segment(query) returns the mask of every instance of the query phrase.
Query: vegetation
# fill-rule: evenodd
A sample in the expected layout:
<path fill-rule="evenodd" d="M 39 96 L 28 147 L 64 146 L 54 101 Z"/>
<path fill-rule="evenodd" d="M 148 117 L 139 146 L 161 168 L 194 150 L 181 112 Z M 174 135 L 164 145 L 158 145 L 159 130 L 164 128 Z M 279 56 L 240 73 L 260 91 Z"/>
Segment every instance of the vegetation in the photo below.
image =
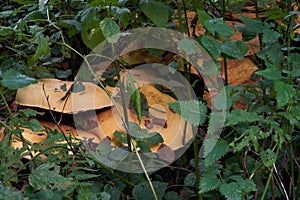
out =
<path fill-rule="evenodd" d="M 0 7 L 0 82 L 1 123 L 0 162 L 0 199 L 163 199 L 167 200 L 196 199 L 300 199 L 300 130 L 299 79 L 300 75 L 299 32 L 299 6 L 296 1 L 248 1 L 244 0 L 200 1 L 189 0 L 175 1 L 165 0 L 161 1 L 73 0 L 62 1 L 46 0 L 5 0 Z M 32 108 L 16 108 L 13 103 L 17 90 L 32 84 L 43 78 L 56 78 L 62 80 L 74 80 L 82 63 L 91 50 L 104 40 L 124 31 L 143 27 L 161 27 L 176 30 L 192 38 L 205 48 L 223 74 L 227 101 L 225 107 L 217 108 L 226 111 L 226 119 L 222 133 L 217 142 L 209 137 L 214 131 L 213 114 L 209 101 L 203 93 L 209 87 L 197 83 L 202 83 L 201 77 L 193 75 L 191 64 L 186 60 L 182 61 L 174 55 L 168 65 L 177 70 L 183 65 L 183 74 L 197 92 L 197 101 L 179 101 L 168 104 L 173 111 L 180 114 L 185 121 L 192 124 L 197 133 L 193 143 L 181 157 L 169 166 L 154 172 L 129 173 L 111 169 L 103 165 L 101 160 L 84 141 L 77 142 L 62 129 L 54 130 L 40 125 L 39 120 L 54 112 Z M 125 90 L 132 94 L 131 103 L 138 120 L 135 124 L 124 119 L 126 133 L 116 131 L 115 136 L 128 147 L 127 151 L 151 152 L 151 146 L 162 142 L 162 137 L 158 132 L 148 133 L 152 136 L 146 139 L 140 136 L 148 131 L 140 128 L 138 124 L 147 113 L 145 96 L 132 84 L 120 86 L 123 102 Z M 234 66 L 229 66 L 231 60 L 241 62 L 247 59 L 256 64 L 257 70 L 246 83 L 232 84 Z M 136 67 L 121 57 L 97 84 L 104 89 L 106 85 L 115 86 L 114 76 L 120 79 L 121 69 Z M 44 128 L 49 136 L 42 143 L 34 143 L 26 140 L 22 134 L 22 126 L 36 132 L 41 132 Z M 194 115 L 188 115 L 195 110 L 187 109 L 185 113 L 180 111 L 179 105 L 187 105 L 196 110 L 199 120 L 194 120 Z M 193 54 L 193 46 L 188 42 L 180 42 L 180 48 L 185 49 L 187 54 Z M 106 151 L 111 151 L 111 146 L 102 143 L 95 148 Z M 81 84 L 74 81 L 73 93 L 82 91 Z M 256 52 L 248 53 L 252 43 L 257 38 Z M 152 57 L 162 57 L 166 52 L 152 51 Z M 24 145 L 20 148 L 12 147 L 16 138 Z M 214 102 L 224 101 L 217 93 L 213 98 Z M 199 148 L 204 145 L 204 157 L 199 156 Z M 193 12 L 198 14 L 188 21 L 188 13 Z M 204 29 L 200 35 L 196 29 L 198 25 Z M 241 33 L 241 38 L 234 37 L 237 33 Z M 55 115 L 52 120 L 58 125 Z M 209 149 L 213 142 L 213 149 Z"/>

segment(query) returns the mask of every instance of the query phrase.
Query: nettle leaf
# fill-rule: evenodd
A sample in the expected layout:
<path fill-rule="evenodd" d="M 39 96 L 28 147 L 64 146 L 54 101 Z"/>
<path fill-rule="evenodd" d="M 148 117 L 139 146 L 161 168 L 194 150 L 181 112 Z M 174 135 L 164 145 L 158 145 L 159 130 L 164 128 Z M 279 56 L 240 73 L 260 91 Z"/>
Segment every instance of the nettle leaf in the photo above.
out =
<path fill-rule="evenodd" d="M 180 101 L 172 103 L 167 103 L 171 109 L 177 113 L 186 121 L 190 123 L 195 126 L 203 124 L 205 122 L 206 118 L 207 109 L 204 103 L 200 101 L 192 100 L 188 100 L 190 101 Z"/>
<path fill-rule="evenodd" d="M 281 81 L 275 81 L 274 84 L 274 89 L 276 93 L 276 97 L 277 103 L 278 108 L 281 108 L 287 104 L 292 97 L 296 95 L 296 91 L 293 87 L 292 85 L 285 83 Z"/>
<path fill-rule="evenodd" d="M 199 22 L 201 22 L 199 23 L 203 25 L 205 21 L 212 19 L 212 17 L 207 14 L 204 10 L 201 10 L 197 9 L 198 19 Z"/>
<path fill-rule="evenodd" d="M 28 122 L 27 126 L 28 128 L 35 132 L 41 132 L 42 130 L 40 123 L 37 119 L 32 119 Z"/>
<path fill-rule="evenodd" d="M 228 143 L 224 140 L 222 139 L 210 138 L 206 138 L 204 141 L 204 154 L 205 158 L 204 161 L 206 166 L 210 166 L 217 160 L 221 158 L 225 155 L 230 151 Z"/>
<path fill-rule="evenodd" d="M 226 184 L 228 183 L 226 183 L 222 184 L 220 188 L 220 191 L 223 196 L 225 196 L 226 199 L 231 200 L 241 200 L 242 192 L 240 187 L 237 183 L 233 182 L 231 183 Z"/>
<path fill-rule="evenodd" d="M 23 74 L 20 74 L 18 71 L 11 69 L 4 72 L 1 77 L 2 77 L 1 84 L 8 88 L 13 90 L 25 87 L 26 86 L 32 84 L 37 83 L 37 80 L 33 78 L 27 76 Z"/>
<path fill-rule="evenodd" d="M 50 51 L 50 45 L 49 38 L 48 36 L 44 36 L 42 32 L 39 32 L 34 35 L 34 38 L 31 39 L 32 44 L 33 43 L 38 44 L 38 46 L 34 55 L 33 56 L 33 60 L 36 61 L 38 60 L 41 55 L 44 55 L 49 53 Z"/>
<path fill-rule="evenodd" d="M 204 35 L 200 37 L 200 41 L 204 48 L 209 51 L 210 54 L 216 58 L 220 58 L 219 57 L 221 53 L 220 48 L 221 48 L 221 44 L 217 42 L 217 40 Z"/>
<path fill-rule="evenodd" d="M 266 55 L 269 60 L 272 64 L 279 65 L 280 65 L 280 64 L 283 60 L 284 59 L 284 55 L 282 51 L 281 50 L 282 46 L 280 44 L 276 43 L 272 44 L 272 45 L 267 47 Z"/>
<path fill-rule="evenodd" d="M 230 126 L 235 125 L 241 122 L 247 122 L 251 123 L 253 122 L 260 121 L 262 120 L 262 116 L 257 115 L 257 113 L 244 111 L 245 110 L 233 110 L 232 112 L 227 114 L 227 123 L 226 121 L 225 126 Z"/>
<path fill-rule="evenodd" d="M 12 188 L 14 187 L 11 187 L 5 186 L 1 184 L 0 187 L 0 199 L 6 199 L 21 200 L 23 199 L 21 194 L 22 193 L 16 190 Z"/>
<path fill-rule="evenodd" d="M 223 40 L 229 39 L 235 32 L 234 31 L 229 25 L 224 22 L 223 18 L 216 18 L 214 19 L 207 20 L 204 22 L 204 26 L 207 30 L 209 32 L 214 36 L 221 35 Z"/>
<path fill-rule="evenodd" d="M 264 31 L 263 29 L 263 33 L 262 42 L 264 43 L 268 43 L 266 44 L 271 43 L 278 42 L 278 38 L 280 37 L 280 33 L 277 33 L 279 32 L 273 30 L 265 29 Z"/>
<path fill-rule="evenodd" d="M 53 164 L 43 164 L 39 166 L 29 175 L 29 181 L 30 185 L 34 187 L 37 190 L 56 189 L 60 189 L 64 190 L 68 188 L 72 185 L 72 179 L 70 178 L 66 178 L 60 175 L 59 173 L 60 169 L 59 166 L 57 166 Z"/>
<path fill-rule="evenodd" d="M 108 42 L 112 42 L 113 43 L 117 42 L 118 37 L 117 36 L 120 32 L 120 28 L 118 24 L 113 20 L 108 18 L 104 18 L 100 23 L 100 28 L 105 38 Z"/>
<path fill-rule="evenodd" d="M 209 173 L 204 173 L 203 177 L 201 177 L 200 186 L 199 185 L 200 189 L 199 187 L 201 193 L 209 192 L 210 191 L 216 189 L 221 185 L 221 181 L 219 180 L 215 174 Z"/>
<path fill-rule="evenodd" d="M 242 21 L 248 29 L 254 31 L 252 32 L 262 33 L 265 28 L 264 28 L 263 24 L 260 20 L 256 19 L 253 19 L 247 16 L 245 16 L 240 14 L 238 15 Z"/>
<path fill-rule="evenodd" d="M 161 2 L 151 1 L 142 1 L 140 5 L 141 10 L 144 12 L 144 13 L 156 26 L 161 27 L 165 27 L 168 21 L 169 13 L 169 7 L 165 5 L 165 4 Z"/>
<path fill-rule="evenodd" d="M 281 70 L 280 70 L 276 68 L 266 68 L 268 69 L 257 71 L 256 70 L 255 74 L 263 76 L 263 77 L 268 79 L 271 80 L 281 80 L 283 78 L 281 74 Z"/>
<path fill-rule="evenodd" d="M 227 56 L 241 60 L 245 59 L 244 58 L 245 53 L 246 54 L 248 50 L 248 46 L 242 41 L 236 40 L 232 40 L 230 41 L 224 42 L 221 47 L 221 52 L 227 55 Z"/>
<path fill-rule="evenodd" d="M 239 186 L 241 187 L 242 191 L 248 193 L 252 191 L 255 191 L 256 190 L 256 186 L 253 180 L 251 179 L 246 179 L 246 180 L 241 176 L 233 175 L 235 176 L 231 176 L 230 178 L 236 181 Z"/>
<path fill-rule="evenodd" d="M 154 198 L 153 194 L 147 181 L 140 183 L 137 185 L 135 185 L 132 192 L 134 199 L 139 200 L 153 200 Z M 152 183 L 157 196 L 157 198 L 158 200 L 162 200 L 163 197 L 167 188 L 168 183 L 156 181 L 153 181 Z"/>
<path fill-rule="evenodd" d="M 247 41 L 254 39 L 256 37 L 257 33 L 248 28 L 244 25 L 240 24 L 235 24 L 234 26 L 237 31 L 242 33 L 242 40 L 246 42 Z"/>
<path fill-rule="evenodd" d="M 272 165 L 276 162 L 277 158 L 276 153 L 271 150 L 272 149 L 268 149 L 265 151 L 261 151 L 260 153 L 260 157 L 263 163 L 266 167 L 272 167 Z"/>
<path fill-rule="evenodd" d="M 199 48 L 196 42 L 196 41 L 193 40 L 189 38 L 185 38 L 179 41 L 177 49 L 182 51 L 186 54 L 189 55 L 196 54 L 198 52 Z"/>

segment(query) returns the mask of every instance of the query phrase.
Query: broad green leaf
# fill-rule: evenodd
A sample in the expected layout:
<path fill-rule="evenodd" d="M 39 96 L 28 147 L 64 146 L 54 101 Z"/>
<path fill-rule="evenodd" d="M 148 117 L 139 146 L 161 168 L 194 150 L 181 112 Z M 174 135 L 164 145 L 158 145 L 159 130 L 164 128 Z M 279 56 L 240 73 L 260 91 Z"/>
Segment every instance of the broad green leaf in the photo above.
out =
<path fill-rule="evenodd" d="M 36 190 L 57 189 L 65 190 L 68 188 L 72 185 L 72 179 L 64 177 L 59 174 L 60 169 L 59 166 L 57 166 L 53 164 L 43 164 L 39 166 L 29 175 L 29 181 L 30 185 L 34 187 Z"/>
<path fill-rule="evenodd" d="M 148 182 L 142 182 L 135 186 L 134 187 L 132 191 L 132 192 L 134 199 L 139 200 L 153 200 L 154 198 L 153 194 L 151 190 Z M 157 181 L 153 181 L 152 183 L 157 196 L 158 200 L 162 200 L 163 197 L 167 188 L 168 183 L 161 182 Z"/>
<path fill-rule="evenodd" d="M 197 42 L 189 38 L 185 38 L 179 41 L 177 49 L 188 55 L 190 55 L 198 53 L 199 48 Z"/>
<path fill-rule="evenodd" d="M 37 61 L 40 57 L 42 55 L 48 54 L 50 51 L 50 47 L 51 41 L 50 43 L 49 38 L 48 36 L 44 36 L 42 32 L 37 32 L 39 33 L 35 34 L 33 39 L 31 39 L 31 42 L 37 44 L 38 46 L 34 55 L 33 56 L 33 61 Z"/>
<path fill-rule="evenodd" d="M 254 39 L 257 35 L 258 34 L 245 26 L 246 25 L 241 24 L 238 24 L 234 25 L 235 29 L 240 32 L 242 33 L 242 40 L 246 42 L 247 41 Z"/>
<path fill-rule="evenodd" d="M 263 163 L 266 167 L 272 167 L 272 165 L 276 162 L 277 158 L 275 152 L 274 152 L 270 149 L 265 150 L 267 151 L 261 151 L 260 153 L 260 157 Z"/>
<path fill-rule="evenodd" d="M 100 21 L 100 11 L 99 7 L 95 6 L 96 7 L 90 7 L 86 9 L 83 10 L 81 14 L 81 23 L 83 28 L 87 31 L 93 29 L 94 29 L 99 25 Z"/>
<path fill-rule="evenodd" d="M 136 90 L 132 93 L 130 100 L 130 102 L 134 107 L 135 111 L 136 111 L 139 123 L 141 122 L 142 116 L 142 97 L 141 93 L 138 89 Z"/>
<path fill-rule="evenodd" d="M 199 188 L 201 193 L 205 193 L 218 188 L 221 184 L 220 180 L 219 180 L 215 174 L 210 173 L 206 172 L 208 173 L 204 173 L 203 177 L 201 177 L 200 185 Z"/>
<path fill-rule="evenodd" d="M 18 191 L 13 188 L 14 187 L 5 186 L 1 184 L 0 187 L 0 200 L 9 200 L 7 199 L 19 200 L 23 199 L 21 194 L 22 193 Z"/>
<path fill-rule="evenodd" d="M 97 27 L 87 31 L 86 30 L 82 30 L 81 33 L 81 37 L 84 43 L 88 48 L 93 49 L 102 42 L 103 42 L 105 38 L 104 37 L 100 28 L 101 27 Z"/>
<path fill-rule="evenodd" d="M 55 76 L 59 79 L 65 79 L 69 77 L 72 73 L 72 70 L 71 69 L 63 70 L 56 69 L 55 72 Z"/>
<path fill-rule="evenodd" d="M 2 75 L 2 77 L 1 84 L 8 88 L 13 90 L 25 87 L 26 86 L 32 84 L 37 83 L 37 80 L 33 78 L 27 76 L 19 73 L 19 72 L 12 69 L 5 71 Z"/>
<path fill-rule="evenodd" d="M 62 20 L 59 22 L 63 23 L 73 26 L 77 29 L 75 30 L 81 31 L 82 30 L 82 26 L 81 23 L 77 22 L 79 21 L 73 20 Z"/>
<path fill-rule="evenodd" d="M 207 14 L 204 10 L 201 10 L 197 9 L 198 19 L 199 22 L 201 22 L 199 23 L 203 25 L 205 21 L 212 19 L 212 17 Z"/>
<path fill-rule="evenodd" d="M 108 18 L 104 18 L 100 23 L 100 28 L 105 38 L 108 42 L 112 42 L 113 43 L 117 42 L 118 37 L 116 37 L 120 32 L 120 28 L 118 24 L 113 20 Z"/>
<path fill-rule="evenodd" d="M 170 191 L 166 193 L 164 197 L 165 200 L 184 200 L 183 197 L 182 197 L 175 192 L 174 191 Z"/>
<path fill-rule="evenodd" d="M 254 31 L 252 32 L 262 33 L 265 28 L 264 28 L 263 24 L 260 20 L 256 19 L 253 19 L 247 16 L 246 16 L 239 14 L 239 16 L 242 21 L 248 29 Z"/>
<path fill-rule="evenodd" d="M 180 101 L 172 103 L 168 103 L 169 107 L 174 111 L 180 115 L 184 120 L 190 123 L 195 126 L 203 124 L 205 122 L 206 118 L 207 109 L 203 102 L 194 100 L 191 100 L 187 101 Z"/>
<path fill-rule="evenodd" d="M 268 10 L 267 10 L 264 15 L 264 17 L 267 17 L 266 21 L 267 20 L 280 19 L 286 16 L 288 14 L 282 10 L 278 8 L 273 8 Z"/>
<path fill-rule="evenodd" d="M 161 2 L 151 1 L 142 1 L 140 5 L 140 7 L 143 12 L 156 26 L 161 27 L 165 27 L 168 21 L 169 13 L 169 7 L 165 5 L 165 4 Z"/>
<path fill-rule="evenodd" d="M 282 46 L 280 44 L 276 43 L 272 44 L 272 45 L 267 47 L 267 49 L 266 53 L 267 57 L 271 63 L 277 65 L 275 66 L 280 66 L 282 61 L 283 61 L 284 57 L 283 52 L 281 50 Z"/>
<path fill-rule="evenodd" d="M 151 136 L 146 138 L 146 140 L 147 144 L 151 145 L 155 145 L 163 142 L 164 141 L 162 137 L 159 133 L 154 133 L 154 136 L 153 133 L 149 133 L 149 135 L 153 135 Z"/>
<path fill-rule="evenodd" d="M 281 81 L 275 81 L 274 84 L 274 89 L 276 93 L 276 97 L 277 103 L 278 108 L 281 108 L 287 104 L 292 97 L 296 95 L 296 91 L 293 87 L 292 85 L 285 83 Z"/>
<path fill-rule="evenodd" d="M 226 121 L 225 126 L 230 126 L 235 125 L 241 122 L 247 122 L 251 123 L 256 121 L 260 121 L 262 120 L 262 116 L 260 116 L 256 113 L 252 112 L 248 112 L 243 110 L 233 110 L 232 112 L 227 114 L 227 123 Z"/>
<path fill-rule="evenodd" d="M 222 44 L 218 43 L 216 39 L 212 38 L 209 37 L 204 35 L 205 36 L 200 37 L 200 39 L 201 43 L 206 50 L 208 50 L 209 53 L 216 58 L 219 58 L 221 51 L 220 52 L 221 45 Z"/>
<path fill-rule="evenodd" d="M 235 33 L 233 29 L 227 24 L 226 24 L 222 18 L 214 18 L 216 19 L 206 20 L 204 23 L 205 28 L 213 35 L 215 36 L 220 35 L 222 36 L 222 40 L 226 40 L 228 39 Z"/>
<path fill-rule="evenodd" d="M 264 32 L 263 33 L 262 42 L 268 44 L 276 42 L 278 42 L 278 37 L 279 39 L 280 35 L 277 31 L 266 29 L 262 31 Z"/>
<path fill-rule="evenodd" d="M 243 42 L 238 40 L 232 40 L 230 41 L 224 42 L 221 46 L 221 52 L 227 55 L 227 56 L 241 60 L 245 59 L 244 58 L 245 53 L 246 54 L 248 50 L 248 46 Z"/>
<path fill-rule="evenodd" d="M 184 181 L 184 185 L 187 186 L 195 186 L 197 181 L 195 180 L 197 179 L 195 174 L 194 173 L 190 173 L 185 177 Z"/>
<path fill-rule="evenodd" d="M 141 148 L 141 150 L 143 153 L 147 153 L 151 152 L 151 150 L 149 146 L 146 142 L 142 141 L 137 140 L 139 141 L 137 141 L 137 146 Z"/>
<path fill-rule="evenodd" d="M 126 142 L 127 144 L 127 134 L 123 132 L 117 131 L 116 132 L 115 130 L 114 135 L 118 140 L 120 142 L 125 144 Z"/>
<path fill-rule="evenodd" d="M 276 68 L 266 68 L 268 69 L 258 71 L 254 73 L 262 76 L 263 76 L 263 77 L 268 79 L 271 80 L 281 80 L 283 78 L 281 74 L 281 70 L 280 70 Z"/>
<path fill-rule="evenodd" d="M 241 200 L 242 198 L 241 199 L 242 195 L 242 192 L 240 187 L 237 183 L 233 182 L 231 183 L 225 183 L 221 185 L 220 190 L 221 194 L 228 200 Z"/>
<path fill-rule="evenodd" d="M 216 140 L 215 138 L 206 138 L 204 141 L 204 153 L 205 159 L 204 161 L 206 166 L 210 166 L 216 161 L 221 158 L 229 152 L 229 146 L 225 140 L 221 139 Z"/>
<path fill-rule="evenodd" d="M 30 129 L 35 132 L 41 132 L 42 130 L 40 123 L 37 119 L 31 119 L 28 123 L 27 125 L 29 129 Z"/>

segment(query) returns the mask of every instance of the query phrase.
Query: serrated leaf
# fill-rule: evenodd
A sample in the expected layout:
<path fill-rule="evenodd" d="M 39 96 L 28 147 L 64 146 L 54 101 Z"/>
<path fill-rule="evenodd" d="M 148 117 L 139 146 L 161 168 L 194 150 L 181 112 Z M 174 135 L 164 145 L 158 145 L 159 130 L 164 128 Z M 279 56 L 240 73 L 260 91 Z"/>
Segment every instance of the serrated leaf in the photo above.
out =
<path fill-rule="evenodd" d="M 196 54 L 198 52 L 199 48 L 196 42 L 196 41 L 193 40 L 188 38 L 185 38 L 179 41 L 177 49 L 184 52 L 185 54 L 189 55 Z"/>
<path fill-rule="evenodd" d="M 242 33 L 242 40 L 246 42 L 247 41 L 254 39 L 257 35 L 258 34 L 245 26 L 246 25 L 240 24 L 235 24 L 234 26 L 237 31 Z"/>
<path fill-rule="evenodd" d="M 272 166 L 276 161 L 277 157 L 275 152 L 274 152 L 270 149 L 265 150 L 267 151 L 261 151 L 260 153 L 260 157 L 263 163 L 266 167 L 272 167 Z"/>
<path fill-rule="evenodd" d="M 278 108 L 281 108 L 287 104 L 292 97 L 296 95 L 296 91 L 293 87 L 292 85 L 285 83 L 281 81 L 275 81 L 274 84 L 274 88 L 276 95 L 277 104 Z"/>
<path fill-rule="evenodd" d="M 201 193 L 205 193 L 218 188 L 219 187 L 221 183 L 220 181 L 215 174 L 207 173 L 205 173 L 201 179 L 199 188 Z"/>
<path fill-rule="evenodd" d="M 28 126 L 27 124 L 28 128 L 30 128 L 32 131 L 37 132 L 41 132 L 42 130 L 40 123 L 37 119 L 32 119 L 28 122 Z"/>
<path fill-rule="evenodd" d="M 104 18 L 100 23 L 100 28 L 104 36 L 107 41 L 113 43 L 117 42 L 118 38 L 119 37 L 117 37 L 120 32 L 120 28 L 118 24 L 113 20 L 108 18 Z"/>
<path fill-rule="evenodd" d="M 217 35 L 221 35 L 223 40 L 227 40 L 228 39 L 235 33 L 233 29 L 227 24 L 226 24 L 222 18 L 216 18 L 208 20 L 207 19 L 204 23 L 204 26 L 211 34 L 215 36 Z"/>
<path fill-rule="evenodd" d="M 27 76 L 20 73 L 19 72 L 12 69 L 5 71 L 2 75 L 2 77 L 1 84 L 8 88 L 13 90 L 25 87 L 26 86 L 32 84 L 37 83 L 37 80 L 33 78 Z"/>
<path fill-rule="evenodd" d="M 57 189 L 66 189 L 72 185 L 72 179 L 70 178 L 66 178 L 60 175 L 59 172 L 59 167 L 53 164 L 43 164 L 39 166 L 29 175 L 29 181 L 30 185 L 34 187 L 36 190 Z"/>
<path fill-rule="evenodd" d="M 200 38 L 201 43 L 205 49 L 209 51 L 210 54 L 216 58 L 219 58 L 221 51 L 220 52 L 221 44 L 218 43 L 216 39 L 211 38 L 207 36 L 203 36 L 201 37 Z"/>
<path fill-rule="evenodd" d="M 245 16 L 240 14 L 238 15 L 242 21 L 248 29 L 254 31 L 252 32 L 262 33 L 264 29 L 263 23 L 259 20 L 257 19 L 253 19 L 247 16 Z"/>
<path fill-rule="evenodd" d="M 229 146 L 225 140 L 221 139 L 216 140 L 215 138 L 206 138 L 204 141 L 204 154 L 205 158 L 204 161 L 206 166 L 210 166 L 216 161 L 221 158 L 229 152 Z"/>
<path fill-rule="evenodd" d="M 23 199 L 21 193 L 22 192 L 16 191 L 18 190 L 12 189 L 14 188 L 10 186 L 10 187 L 5 186 L 1 184 L 0 187 L 0 200 L 11 199 L 15 200 L 19 200 Z"/>
<path fill-rule="evenodd" d="M 246 54 L 248 50 L 248 46 L 243 42 L 238 40 L 232 40 L 230 41 L 224 42 L 221 46 L 221 52 L 227 55 L 227 56 L 241 60 L 245 59 L 244 58 L 245 53 Z"/>
<path fill-rule="evenodd" d="M 203 25 L 205 21 L 212 19 L 204 10 L 201 10 L 197 9 L 198 19 L 199 22 L 201 22 L 199 23 Z"/>
<path fill-rule="evenodd" d="M 142 4 L 141 2 L 140 7 L 143 12 L 156 26 L 161 27 L 165 27 L 168 21 L 169 13 L 169 7 L 162 3 L 163 2 L 149 1 L 142 1 Z"/>
<path fill-rule="evenodd" d="M 180 115 L 184 120 L 190 123 L 195 126 L 203 124 L 205 122 L 206 118 L 207 109 L 203 102 L 194 100 L 189 100 L 191 101 L 180 101 L 172 103 L 168 103 L 169 107 L 174 111 Z"/>
<path fill-rule="evenodd" d="M 49 53 L 50 51 L 50 44 L 49 38 L 48 36 L 44 36 L 42 32 L 37 32 L 31 40 L 31 42 L 37 44 L 38 46 L 34 55 L 33 56 L 33 60 L 36 61 L 38 60 L 41 55 L 44 55 Z"/>
<path fill-rule="evenodd" d="M 272 44 L 271 46 L 267 47 L 266 55 L 269 61 L 273 64 L 277 65 L 277 66 L 281 65 L 281 63 L 283 60 L 284 56 L 282 51 L 281 50 L 282 46 L 280 44 L 276 43 Z"/>
<path fill-rule="evenodd" d="M 264 32 L 263 33 L 262 42 L 267 44 L 270 43 L 278 42 L 278 37 L 279 39 L 280 35 L 277 31 L 266 29 L 262 31 Z"/>
<path fill-rule="evenodd" d="M 220 188 L 220 191 L 223 196 L 225 196 L 226 199 L 231 200 L 241 200 L 242 192 L 240 187 L 237 183 L 233 182 L 231 183 L 226 184 L 228 183 L 226 183 L 222 184 Z"/>
<path fill-rule="evenodd" d="M 257 121 L 261 121 L 262 119 L 262 117 L 256 114 L 256 113 L 244 111 L 245 110 L 233 110 L 232 112 L 227 114 L 227 123 L 226 121 L 225 126 L 228 126 L 235 125 L 241 122 L 247 122 L 251 123 Z"/>
<path fill-rule="evenodd" d="M 280 70 L 276 68 L 266 68 L 268 69 L 258 71 L 254 73 L 262 76 L 263 76 L 263 77 L 268 79 L 271 80 L 278 80 L 282 79 L 281 70 Z"/>
<path fill-rule="evenodd" d="M 154 198 L 153 194 L 151 190 L 148 182 L 143 182 L 136 185 L 135 185 L 132 191 L 132 192 L 134 199 L 139 200 L 153 200 Z M 153 181 L 152 183 L 156 193 L 157 197 L 158 200 L 162 200 L 163 197 L 167 188 L 168 183 L 161 182 L 157 181 Z"/>

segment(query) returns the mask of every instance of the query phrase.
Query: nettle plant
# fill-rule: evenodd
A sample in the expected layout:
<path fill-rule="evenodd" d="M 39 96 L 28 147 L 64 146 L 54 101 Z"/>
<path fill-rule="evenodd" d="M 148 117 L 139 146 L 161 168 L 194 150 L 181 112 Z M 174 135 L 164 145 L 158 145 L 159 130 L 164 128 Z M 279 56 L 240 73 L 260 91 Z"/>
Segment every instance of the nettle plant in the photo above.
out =
<path fill-rule="evenodd" d="M 300 109 L 299 102 L 299 71 L 300 57 L 298 43 L 300 37 L 293 32 L 299 27 L 293 22 L 298 12 L 285 12 L 278 9 L 272 9 L 264 14 L 265 20 L 255 19 L 240 15 L 243 24 L 235 27 L 243 36 L 243 41 L 232 41 L 226 40 L 233 34 L 232 29 L 219 18 L 212 19 L 202 11 L 198 11 L 199 16 L 202 16 L 202 22 L 208 33 L 215 37 L 220 36 L 218 41 L 211 37 L 203 36 L 199 38 L 200 43 L 216 58 L 219 56 L 242 59 L 247 50 L 244 42 L 252 39 L 258 35 L 261 43 L 261 49 L 253 58 L 260 68 L 255 74 L 257 81 L 253 84 L 234 86 L 226 86 L 228 98 L 227 107 L 228 111 L 225 126 L 225 133 L 212 150 L 204 159 L 205 166 L 203 170 L 199 188 L 203 196 L 216 196 L 212 191 L 219 189 L 220 193 L 228 199 L 257 198 L 263 199 L 276 198 L 297 199 L 299 192 L 299 153 L 299 113 Z M 236 110 L 232 108 L 233 103 L 242 98 L 248 105 L 248 110 Z M 222 100 L 217 97 L 216 101 Z"/>

